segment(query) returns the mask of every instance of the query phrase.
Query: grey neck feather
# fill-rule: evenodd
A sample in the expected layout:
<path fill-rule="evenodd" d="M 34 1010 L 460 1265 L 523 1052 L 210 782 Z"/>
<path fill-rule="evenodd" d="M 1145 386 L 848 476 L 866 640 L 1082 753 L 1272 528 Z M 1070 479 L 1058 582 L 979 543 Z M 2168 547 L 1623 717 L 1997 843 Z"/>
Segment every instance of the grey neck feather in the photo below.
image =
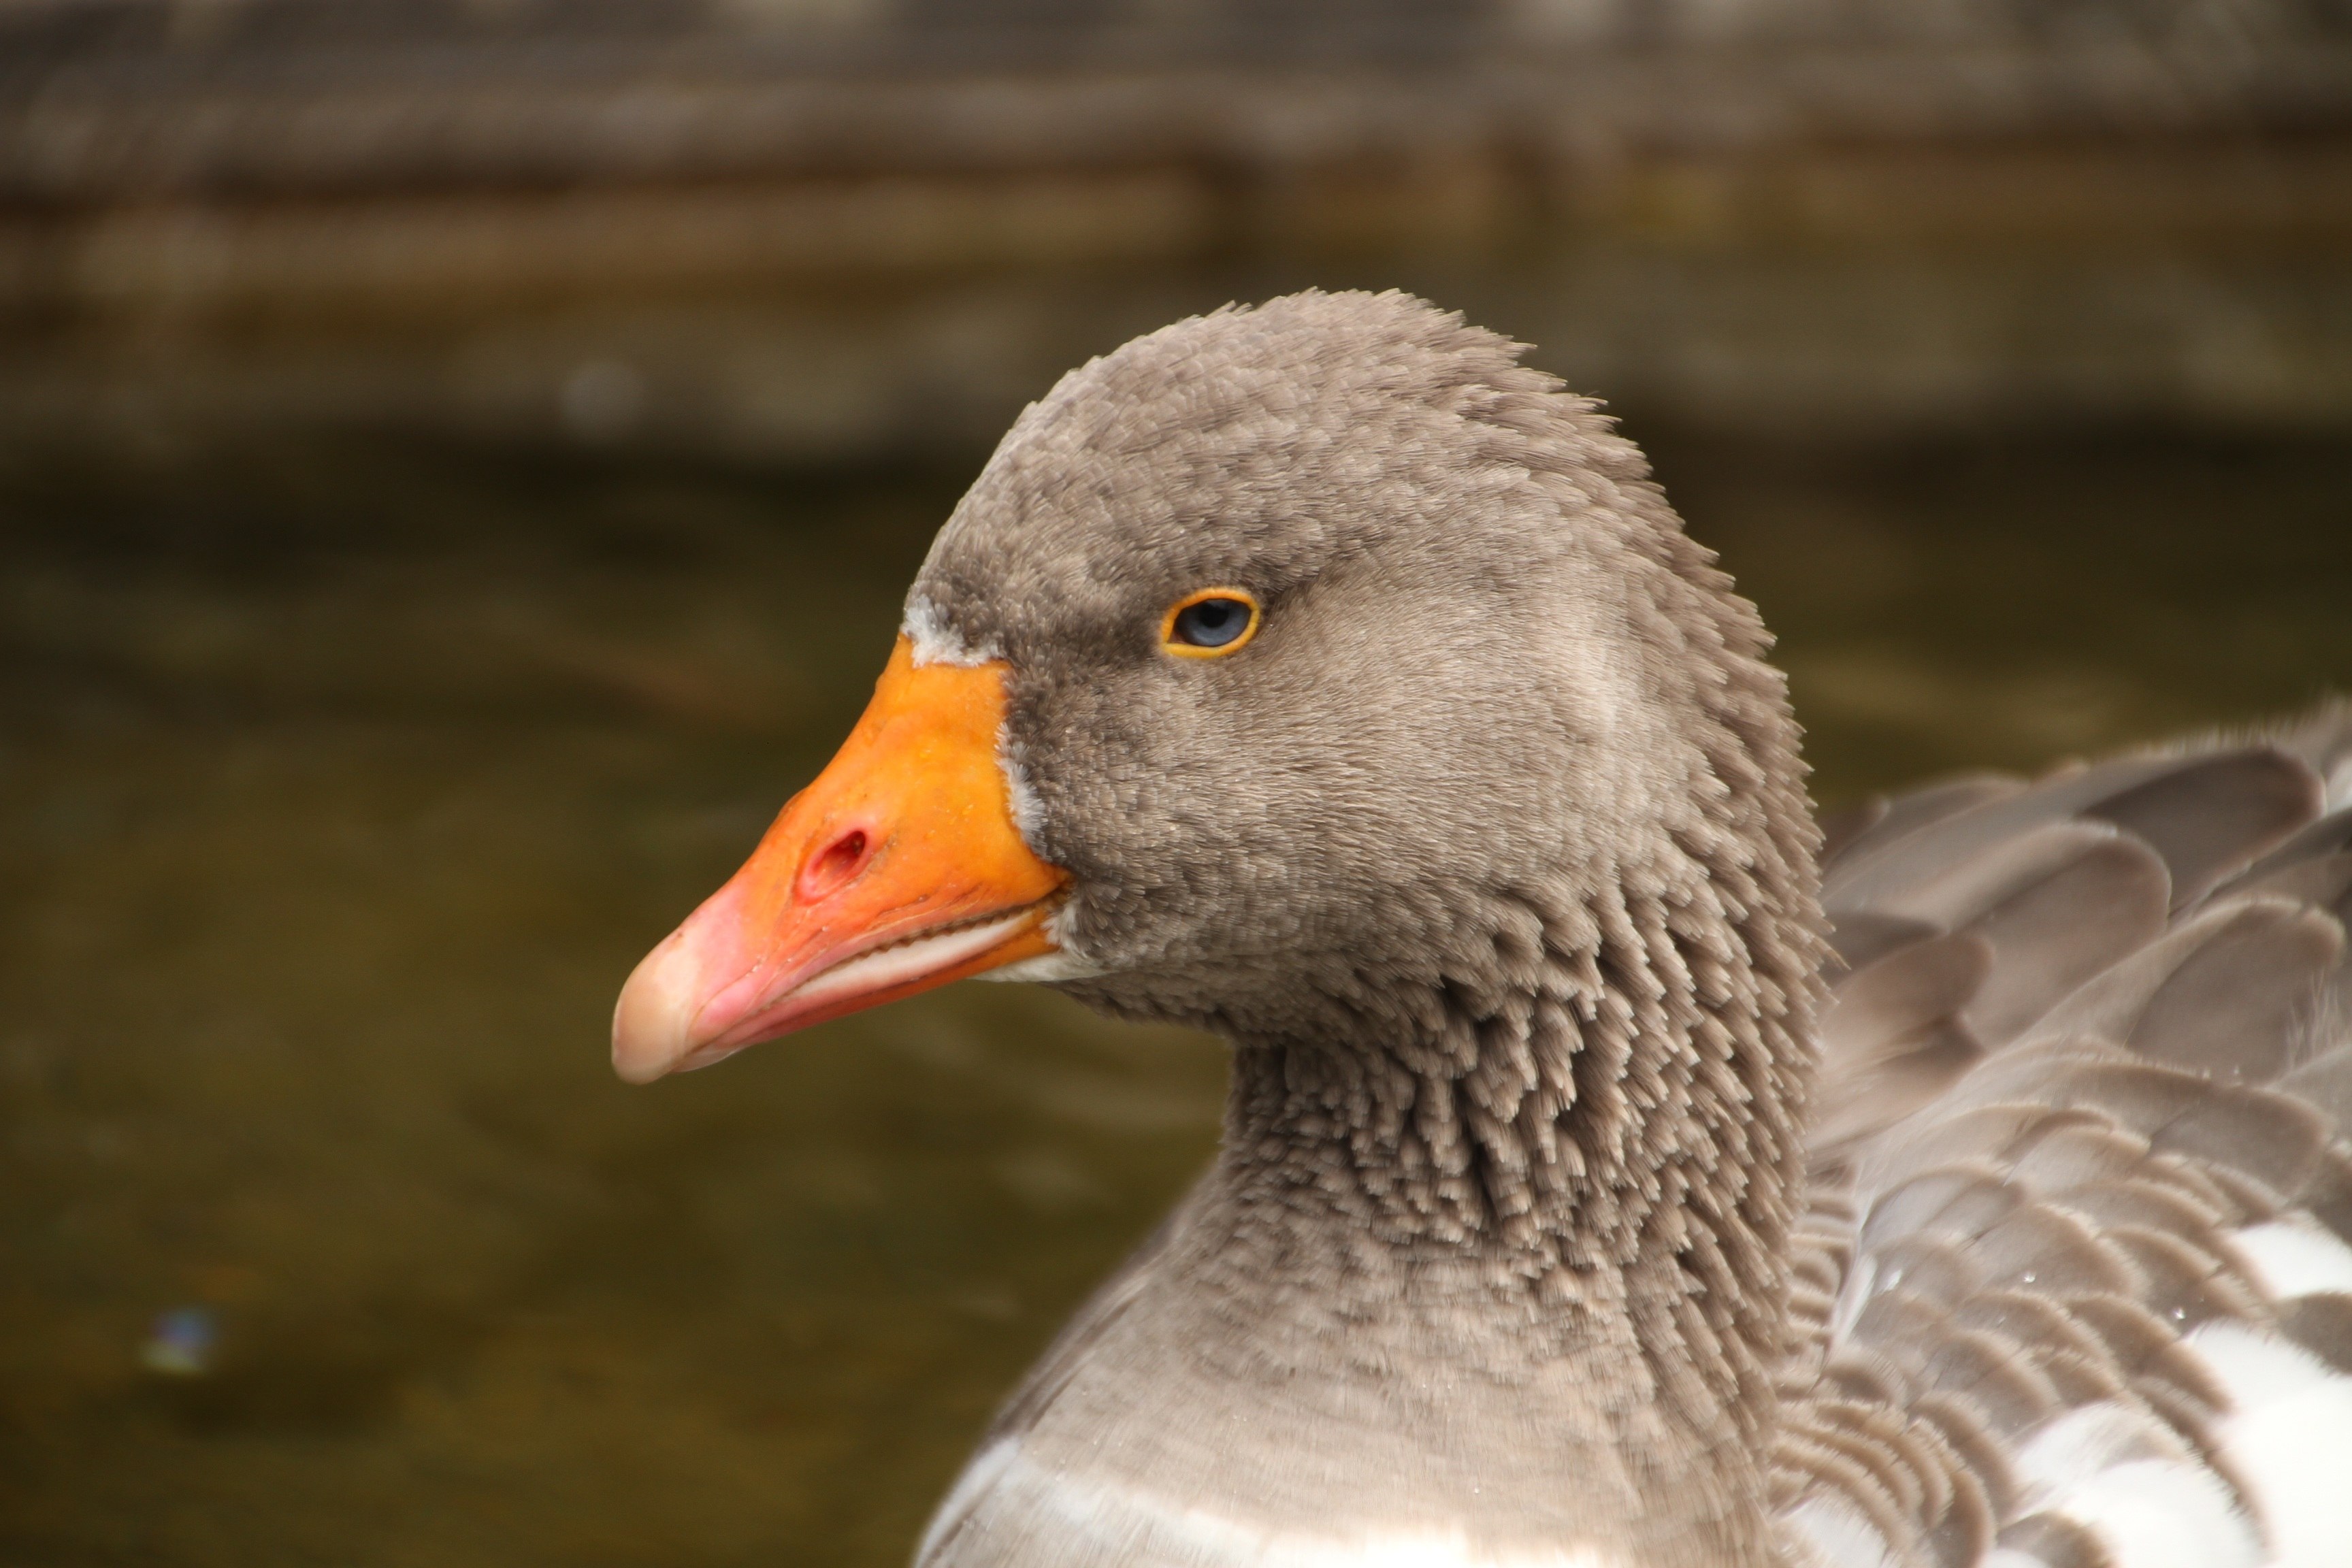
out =
<path fill-rule="evenodd" d="M 1249 1298 L 1305 1266 L 1345 1280 L 1348 1310 L 1454 1309 L 1480 1295 L 1512 1309 L 1487 1320 L 1506 1332 L 1454 1343 L 1488 1375 L 1509 1376 L 1621 1321 L 1657 1395 L 1697 1427 L 1751 1439 L 1769 1412 L 1769 1371 L 1778 1352 L 1784 1282 L 1780 1263 L 1801 1143 L 1815 956 L 1808 858 L 1769 857 L 1778 887 L 1757 882 L 1758 857 L 1728 834 L 1673 868 L 1596 868 L 1573 879 L 1600 889 L 1589 902 L 1549 907 L 1524 893 L 1489 903 L 1476 927 L 1488 964 L 1423 987 L 1381 981 L 1320 995 L 1328 1028 L 1255 1036 L 1230 1029 L 1234 1068 L 1214 1190 L 1239 1227 L 1219 1249 L 1223 1287 Z M 1118 1012 L 1118 1000 L 1082 982 L 1066 989 Z"/>

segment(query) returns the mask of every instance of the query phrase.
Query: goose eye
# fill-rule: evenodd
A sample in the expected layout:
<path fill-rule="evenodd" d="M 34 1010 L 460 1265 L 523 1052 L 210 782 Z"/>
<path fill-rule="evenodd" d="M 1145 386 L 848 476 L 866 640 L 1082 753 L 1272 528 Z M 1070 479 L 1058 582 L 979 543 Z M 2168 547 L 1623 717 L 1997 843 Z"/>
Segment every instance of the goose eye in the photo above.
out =
<path fill-rule="evenodd" d="M 1253 637 L 1261 617 L 1255 598 L 1243 589 L 1222 587 L 1199 591 L 1185 597 L 1170 609 L 1162 628 L 1162 643 L 1169 652 L 1186 657 L 1216 657 L 1234 652 Z"/>

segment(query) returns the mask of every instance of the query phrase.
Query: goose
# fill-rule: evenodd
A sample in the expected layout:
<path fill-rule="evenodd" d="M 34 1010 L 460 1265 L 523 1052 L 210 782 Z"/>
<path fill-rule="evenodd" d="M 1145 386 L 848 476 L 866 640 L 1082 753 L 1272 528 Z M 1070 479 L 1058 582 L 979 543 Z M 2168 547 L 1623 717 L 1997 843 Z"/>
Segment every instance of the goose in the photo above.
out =
<path fill-rule="evenodd" d="M 1046 984 L 1114 1016 L 1199 1026 L 1232 1046 L 1222 1147 L 1190 1194 L 1072 1320 L 996 1416 L 919 1546 L 919 1568 L 2336 1568 L 2352 1564 L 2352 1054 L 2342 955 L 2352 896 L 2352 709 L 2020 777 L 1962 776 L 1816 823 L 1783 679 L 1759 615 L 1683 528 L 1634 445 L 1506 340 L 1408 295 L 1310 292 L 1182 321 L 1086 364 L 1023 413 L 936 537 L 870 706 L 828 768 L 785 806 L 746 865 L 635 970 L 615 1010 L 614 1065 L 638 1082 L 966 975 Z"/>

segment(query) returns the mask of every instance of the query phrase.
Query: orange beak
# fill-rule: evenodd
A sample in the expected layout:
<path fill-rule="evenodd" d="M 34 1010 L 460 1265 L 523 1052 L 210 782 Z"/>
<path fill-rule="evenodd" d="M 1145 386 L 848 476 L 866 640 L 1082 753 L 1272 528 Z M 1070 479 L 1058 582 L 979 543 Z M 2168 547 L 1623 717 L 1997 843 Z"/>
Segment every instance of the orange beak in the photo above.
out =
<path fill-rule="evenodd" d="M 1058 951 L 1044 928 L 1068 878 L 1028 849 L 1015 824 L 997 744 L 1005 708 L 1004 665 L 916 667 L 910 643 L 901 636 L 865 716 L 820 777 L 787 804 L 748 862 L 636 967 L 622 991 L 614 1020 L 614 1070 L 632 1083 L 710 1064 L 751 1044 L 991 969 Z"/>

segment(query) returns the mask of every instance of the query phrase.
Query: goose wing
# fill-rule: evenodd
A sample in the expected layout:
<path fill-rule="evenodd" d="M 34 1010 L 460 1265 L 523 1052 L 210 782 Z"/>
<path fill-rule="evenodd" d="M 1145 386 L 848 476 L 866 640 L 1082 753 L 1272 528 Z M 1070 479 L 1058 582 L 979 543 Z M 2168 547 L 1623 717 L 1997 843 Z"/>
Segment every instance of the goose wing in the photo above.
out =
<path fill-rule="evenodd" d="M 1823 891 L 1843 965 L 1822 1029 L 1825 1063 L 1812 1146 L 1811 1197 L 1795 1247 L 1797 1344 L 1787 1365 L 1775 1486 L 1792 1559 L 1832 1568 L 2340 1568 L 2352 1563 L 2352 993 L 2344 953 L 2352 909 L 2352 707 L 2273 734 L 2118 759 L 2031 781 L 1972 777 L 1872 805 L 1829 827 Z"/>

